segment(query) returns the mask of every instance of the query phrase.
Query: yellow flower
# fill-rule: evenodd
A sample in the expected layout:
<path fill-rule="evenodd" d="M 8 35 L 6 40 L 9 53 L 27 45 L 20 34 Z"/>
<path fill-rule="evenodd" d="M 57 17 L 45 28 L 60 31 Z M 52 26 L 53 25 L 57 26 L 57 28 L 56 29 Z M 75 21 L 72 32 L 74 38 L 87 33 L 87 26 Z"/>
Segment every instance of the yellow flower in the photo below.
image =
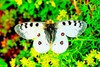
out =
<path fill-rule="evenodd" d="M 29 61 L 27 65 L 27 67 L 35 67 L 35 62 L 31 61 Z"/>
<path fill-rule="evenodd" d="M 58 15 L 57 18 L 57 20 L 61 21 L 62 20 L 62 16 L 60 15 Z"/>
<path fill-rule="evenodd" d="M 13 59 L 11 59 L 10 63 L 11 67 L 15 67 L 15 58 Z"/>
<path fill-rule="evenodd" d="M 37 0 L 35 4 L 35 7 L 38 8 L 40 7 L 38 6 L 42 4 L 42 0 Z"/>
<path fill-rule="evenodd" d="M 69 17 L 69 16 L 67 14 L 65 17 L 67 21 Z"/>
<path fill-rule="evenodd" d="M 51 58 L 51 62 L 53 67 L 59 67 L 59 60 L 56 58 Z"/>
<path fill-rule="evenodd" d="M 77 67 L 84 67 L 86 65 L 84 63 L 86 62 L 79 61 L 76 63 Z"/>
<path fill-rule="evenodd" d="M 44 61 L 40 64 L 42 64 L 42 67 L 48 67 L 49 66 L 49 62 L 48 61 Z"/>
<path fill-rule="evenodd" d="M 35 3 L 35 7 L 38 8 L 39 8 L 39 5 Z"/>
<path fill-rule="evenodd" d="M 24 57 L 20 60 L 23 66 L 27 66 L 28 62 L 28 59 L 27 59 Z"/>
<path fill-rule="evenodd" d="M 22 0 L 15 0 L 15 3 L 16 1 L 19 6 L 22 4 Z"/>
<path fill-rule="evenodd" d="M 42 65 L 42 67 L 48 67 L 50 62 L 51 62 L 52 66 L 53 67 L 58 67 L 59 65 L 59 61 L 58 57 L 59 55 L 55 53 L 51 53 L 53 54 L 49 54 L 41 55 L 40 60 L 42 62 L 40 62 Z"/>
<path fill-rule="evenodd" d="M 64 10 L 60 10 L 60 16 L 65 17 L 67 12 L 63 9 Z"/>
<path fill-rule="evenodd" d="M 42 4 L 42 0 L 39 0 L 38 3 L 38 5 L 41 5 Z"/>
<path fill-rule="evenodd" d="M 25 66 L 28 67 L 35 67 L 35 62 L 31 61 L 31 57 L 28 58 L 28 59 L 24 57 L 20 60 L 23 67 Z"/>
<path fill-rule="evenodd" d="M 46 55 L 42 55 L 40 58 L 41 62 L 40 62 L 42 65 L 42 67 L 48 67 L 49 66 L 49 62 L 51 58 L 48 54 L 44 54 Z"/>
<path fill-rule="evenodd" d="M 34 50 L 36 49 L 32 48 L 31 48 L 30 52 L 33 57 L 37 57 L 36 56 L 40 54 Z"/>
<path fill-rule="evenodd" d="M 91 50 L 90 52 L 92 53 L 88 54 L 92 57 L 93 57 L 97 54 L 96 50 Z"/>
<path fill-rule="evenodd" d="M 57 7 L 56 6 L 54 1 L 50 1 L 50 2 L 53 7 Z"/>
<path fill-rule="evenodd" d="M 89 52 L 96 54 L 97 53 L 96 50 L 95 51 L 94 49 Z"/>
<path fill-rule="evenodd" d="M 92 65 L 92 67 L 95 63 L 94 60 L 91 55 L 86 55 L 86 58 L 83 60 L 86 60 L 88 65 Z"/>
<path fill-rule="evenodd" d="M 46 4 L 49 4 L 49 1 L 46 1 Z"/>
<path fill-rule="evenodd" d="M 50 60 L 50 58 L 51 58 L 49 54 L 44 54 L 46 55 L 42 55 L 41 58 L 42 60 Z M 47 58 L 48 58 L 49 59 L 47 59 Z"/>
<path fill-rule="evenodd" d="M 95 58 L 99 60 L 100 62 L 100 52 L 97 53 L 99 54 L 96 54 Z"/>

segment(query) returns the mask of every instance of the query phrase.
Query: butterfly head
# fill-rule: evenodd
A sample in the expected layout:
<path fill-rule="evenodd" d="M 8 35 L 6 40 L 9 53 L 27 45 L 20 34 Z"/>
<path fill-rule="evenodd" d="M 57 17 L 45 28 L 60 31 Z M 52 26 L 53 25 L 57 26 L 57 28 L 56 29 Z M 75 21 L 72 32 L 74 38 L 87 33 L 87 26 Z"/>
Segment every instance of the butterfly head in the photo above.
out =
<path fill-rule="evenodd" d="M 46 24 L 54 24 L 54 21 L 50 19 L 51 20 L 46 21 Z"/>
<path fill-rule="evenodd" d="M 50 20 L 46 21 L 44 29 L 50 33 L 54 30 L 56 29 L 55 26 L 55 25 L 54 21 Z"/>

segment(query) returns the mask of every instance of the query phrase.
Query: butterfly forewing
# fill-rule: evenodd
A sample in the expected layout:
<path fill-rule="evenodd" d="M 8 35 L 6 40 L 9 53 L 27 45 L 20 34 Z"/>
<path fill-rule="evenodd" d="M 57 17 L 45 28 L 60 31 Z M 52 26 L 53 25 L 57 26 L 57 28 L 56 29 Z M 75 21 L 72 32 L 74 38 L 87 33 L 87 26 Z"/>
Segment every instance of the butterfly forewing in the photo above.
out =
<path fill-rule="evenodd" d="M 65 21 L 59 22 L 57 26 L 59 30 L 60 29 L 63 30 L 67 36 L 71 37 L 75 37 L 81 35 L 84 31 L 86 29 L 87 25 L 84 21 L 80 21 L 68 20 L 70 21 Z"/>
<path fill-rule="evenodd" d="M 38 36 L 36 35 L 41 32 L 43 28 L 43 23 L 39 22 L 32 22 L 34 23 L 30 22 L 24 22 L 26 23 L 19 24 L 15 26 L 15 30 L 18 35 L 25 39 L 32 39 Z"/>

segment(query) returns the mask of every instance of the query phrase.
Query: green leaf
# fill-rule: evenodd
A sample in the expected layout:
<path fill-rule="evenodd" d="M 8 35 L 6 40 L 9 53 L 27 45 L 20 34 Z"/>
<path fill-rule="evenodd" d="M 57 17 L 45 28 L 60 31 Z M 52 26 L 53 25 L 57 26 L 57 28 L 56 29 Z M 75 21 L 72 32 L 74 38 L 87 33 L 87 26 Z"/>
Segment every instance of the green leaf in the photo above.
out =
<path fill-rule="evenodd" d="M 9 4 L 6 3 L 1 5 L 5 5 L 1 7 L 0 10 L 6 10 L 10 5 L 11 7 L 12 3 L 7 3 Z"/>
<path fill-rule="evenodd" d="M 12 40 L 8 40 L 7 43 L 8 46 L 12 47 L 16 45 L 14 41 Z"/>
<path fill-rule="evenodd" d="M 0 67 L 8 67 L 7 63 L 5 62 L 4 61 L 1 57 L 0 60 Z"/>

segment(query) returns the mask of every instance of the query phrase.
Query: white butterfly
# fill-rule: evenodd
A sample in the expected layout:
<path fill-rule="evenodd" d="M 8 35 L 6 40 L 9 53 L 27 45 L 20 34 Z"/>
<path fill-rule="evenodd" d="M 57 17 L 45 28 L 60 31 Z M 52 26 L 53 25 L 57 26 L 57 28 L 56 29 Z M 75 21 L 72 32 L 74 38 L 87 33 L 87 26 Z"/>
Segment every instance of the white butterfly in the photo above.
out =
<path fill-rule="evenodd" d="M 21 24 L 16 25 L 15 28 L 16 33 L 23 38 L 28 39 L 32 39 L 34 40 L 33 45 L 35 50 L 40 53 L 44 53 L 48 51 L 49 51 L 50 48 L 53 52 L 61 54 L 59 53 L 61 53 L 65 52 L 68 47 L 68 40 L 66 36 L 67 35 L 69 37 L 76 37 L 82 34 L 86 28 L 87 26 L 87 24 L 83 21 L 76 21 L 70 20 L 68 21 L 63 21 L 56 23 L 52 23 L 50 22 L 52 21 L 48 21 L 51 23 L 40 22 L 32 22 L 34 23 L 30 22 L 26 22 Z"/>

